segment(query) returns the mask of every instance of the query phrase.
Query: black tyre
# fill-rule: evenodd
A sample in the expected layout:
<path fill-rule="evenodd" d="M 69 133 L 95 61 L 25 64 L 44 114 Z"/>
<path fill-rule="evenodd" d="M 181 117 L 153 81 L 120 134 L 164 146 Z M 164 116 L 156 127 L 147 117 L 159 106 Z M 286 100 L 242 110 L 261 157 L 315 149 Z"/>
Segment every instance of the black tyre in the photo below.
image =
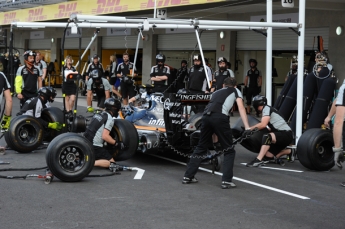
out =
<path fill-rule="evenodd" d="M 126 146 L 125 150 L 121 150 L 108 147 L 108 151 L 112 154 L 115 161 L 121 161 L 129 159 L 134 156 L 138 148 L 139 143 L 139 139 L 137 131 L 133 124 L 126 120 L 118 119 L 116 119 L 115 122 L 114 126 L 111 132 L 111 136 L 117 141 L 122 141 L 125 145 Z"/>
<path fill-rule="evenodd" d="M 50 108 L 43 109 L 42 112 L 41 117 L 44 121 L 49 122 L 58 122 L 61 124 L 65 123 L 64 122 L 64 115 L 62 110 L 56 107 L 48 107 Z M 63 129 L 60 131 L 55 130 L 48 128 L 45 129 L 44 137 L 43 141 L 50 141 L 58 135 L 64 132 Z"/>
<path fill-rule="evenodd" d="M 32 151 L 38 148 L 42 144 L 43 138 L 43 129 L 41 123 L 35 118 L 31 116 L 26 115 L 22 115 L 16 117 L 11 120 L 10 127 L 6 134 L 5 133 L 5 138 L 6 142 L 10 148 L 17 151 L 21 153 L 27 153 Z"/>
<path fill-rule="evenodd" d="M 332 148 L 334 144 L 332 132 L 328 130 L 324 130 L 317 128 L 313 128 L 305 131 L 298 142 L 297 149 L 297 154 L 300 161 L 302 165 L 309 169 L 320 171 L 326 171 L 330 169 L 334 166 L 334 154 Z"/>
<path fill-rule="evenodd" d="M 58 136 L 52 140 L 48 147 L 46 151 L 46 160 L 48 168 L 50 169 L 54 176 L 63 181 L 68 182 L 74 182 L 82 180 L 85 177 L 92 171 L 95 162 L 95 158 L 92 145 L 86 138 L 79 134 L 73 133 L 65 133 Z"/>

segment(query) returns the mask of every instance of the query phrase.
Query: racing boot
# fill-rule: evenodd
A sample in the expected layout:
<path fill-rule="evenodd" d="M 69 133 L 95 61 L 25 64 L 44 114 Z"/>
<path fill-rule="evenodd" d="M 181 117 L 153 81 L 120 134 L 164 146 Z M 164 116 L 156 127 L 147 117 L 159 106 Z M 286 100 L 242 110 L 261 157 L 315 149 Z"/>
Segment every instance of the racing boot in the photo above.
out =
<path fill-rule="evenodd" d="M 275 158 L 275 163 L 281 165 L 281 166 L 285 166 L 285 162 L 280 158 Z"/>
<path fill-rule="evenodd" d="M 2 120 L 1 123 L 1 132 L 6 132 L 8 129 L 10 125 L 11 116 L 4 115 Z"/>
<path fill-rule="evenodd" d="M 342 169 L 341 159 L 340 156 L 342 155 L 343 157 L 343 152 L 342 148 L 336 148 L 332 147 L 334 154 L 334 161 L 336 166 L 340 169 Z"/>

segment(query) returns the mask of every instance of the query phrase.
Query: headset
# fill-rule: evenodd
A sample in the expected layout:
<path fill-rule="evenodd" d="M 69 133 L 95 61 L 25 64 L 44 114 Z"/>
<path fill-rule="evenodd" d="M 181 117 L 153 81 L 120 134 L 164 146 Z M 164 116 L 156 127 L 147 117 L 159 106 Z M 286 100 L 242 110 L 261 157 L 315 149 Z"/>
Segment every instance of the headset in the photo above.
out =
<path fill-rule="evenodd" d="M 72 57 L 73 56 L 67 55 L 65 59 L 64 60 L 64 66 L 67 66 L 67 59 L 71 59 L 72 65 L 74 62 L 74 61 Z"/>
<path fill-rule="evenodd" d="M 90 61 L 92 62 L 90 63 L 93 63 L 93 59 L 96 58 L 98 58 L 98 62 L 100 62 L 100 56 L 99 58 L 98 54 L 94 54 Z"/>

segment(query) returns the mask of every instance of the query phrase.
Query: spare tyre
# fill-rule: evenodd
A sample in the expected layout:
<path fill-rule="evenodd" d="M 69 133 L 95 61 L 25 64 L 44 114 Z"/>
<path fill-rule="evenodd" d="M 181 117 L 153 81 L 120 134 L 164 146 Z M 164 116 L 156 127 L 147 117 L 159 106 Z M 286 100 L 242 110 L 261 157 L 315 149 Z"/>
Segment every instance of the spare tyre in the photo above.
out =
<path fill-rule="evenodd" d="M 46 162 L 48 167 L 54 175 L 59 179 L 66 182 L 74 182 L 82 180 L 85 177 L 92 171 L 95 162 L 95 158 L 92 144 L 83 136 L 79 134 L 73 133 L 65 133 L 60 135 L 53 139 L 49 145 L 46 151 Z"/>
<path fill-rule="evenodd" d="M 330 170 L 334 165 L 334 154 L 332 148 L 334 145 L 332 132 L 329 130 L 325 130 L 318 128 L 313 128 L 304 132 L 301 137 L 297 145 L 297 152 L 298 158 L 302 165 L 311 170 L 324 171 Z"/>
<path fill-rule="evenodd" d="M 129 159 L 134 156 L 138 148 L 139 142 L 138 132 L 132 123 L 126 120 L 119 119 L 115 119 L 115 122 L 113 128 L 110 133 L 111 136 L 117 141 L 122 141 L 126 147 L 124 150 L 122 150 L 116 149 L 111 146 L 107 146 L 107 149 L 109 152 L 113 157 L 115 161 L 121 161 Z"/>
<path fill-rule="evenodd" d="M 6 142 L 10 148 L 21 153 L 27 153 L 32 151 L 38 148 L 42 144 L 43 138 L 43 129 L 42 125 L 39 120 L 31 116 L 27 115 L 22 115 L 15 117 L 11 120 L 9 130 L 5 134 L 5 138 Z"/>
<path fill-rule="evenodd" d="M 56 107 L 50 107 L 42 110 L 41 117 L 43 120 L 49 123 L 54 122 L 58 122 L 61 124 L 65 123 L 64 122 L 64 115 L 62 110 Z M 45 129 L 44 137 L 43 141 L 50 141 L 58 135 L 64 132 L 64 128 L 60 131 L 55 130 L 48 128 Z"/>

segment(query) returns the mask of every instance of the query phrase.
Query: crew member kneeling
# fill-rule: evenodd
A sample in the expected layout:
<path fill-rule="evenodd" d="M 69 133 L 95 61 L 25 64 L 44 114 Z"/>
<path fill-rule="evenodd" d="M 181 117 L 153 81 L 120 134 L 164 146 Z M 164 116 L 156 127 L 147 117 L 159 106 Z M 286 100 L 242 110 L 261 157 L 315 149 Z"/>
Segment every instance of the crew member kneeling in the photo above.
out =
<path fill-rule="evenodd" d="M 255 128 L 262 129 L 269 127 L 270 133 L 264 135 L 262 139 L 262 145 L 259 153 L 257 157 L 251 162 L 246 164 L 247 167 L 256 167 L 264 163 L 263 158 L 265 156 L 269 158 L 275 158 L 277 163 L 281 163 L 280 156 L 291 154 L 290 159 L 292 156 L 292 149 L 286 149 L 286 147 L 290 145 L 293 140 L 293 133 L 291 129 L 284 119 L 281 117 L 276 109 L 272 107 L 267 105 L 267 100 L 265 96 L 258 95 L 253 98 L 253 106 L 257 113 L 258 114 L 262 113 L 262 117 L 261 122 L 255 125 L 244 131 L 243 136 L 247 136 L 248 132 L 254 130 Z"/>
<path fill-rule="evenodd" d="M 84 134 L 84 135 L 93 145 L 95 156 L 95 162 L 94 166 L 96 166 L 108 168 L 113 171 L 112 167 L 116 167 L 115 161 L 112 156 L 108 151 L 108 150 L 103 147 L 104 142 L 107 142 L 108 145 L 112 145 L 117 148 L 121 150 L 125 148 L 124 144 L 120 141 L 117 141 L 111 137 L 110 133 L 114 125 L 114 121 L 113 117 L 117 117 L 118 113 L 121 108 L 121 103 L 119 100 L 112 98 L 107 98 L 104 103 L 105 109 L 102 113 L 98 113 L 94 115 L 91 121 Z"/>
<path fill-rule="evenodd" d="M 50 107 L 50 103 L 54 102 L 54 98 L 56 97 L 56 92 L 54 88 L 50 87 L 41 87 L 38 92 L 38 96 L 34 98 L 32 98 L 26 101 L 23 106 L 19 113 L 17 113 L 17 117 L 19 115 L 29 115 L 34 117 L 37 118 L 42 125 L 43 127 L 53 129 L 59 131 L 61 130 L 63 126 L 58 122 L 54 122 L 50 123 L 45 121 L 41 118 L 42 111 L 45 107 L 46 108 Z"/>

